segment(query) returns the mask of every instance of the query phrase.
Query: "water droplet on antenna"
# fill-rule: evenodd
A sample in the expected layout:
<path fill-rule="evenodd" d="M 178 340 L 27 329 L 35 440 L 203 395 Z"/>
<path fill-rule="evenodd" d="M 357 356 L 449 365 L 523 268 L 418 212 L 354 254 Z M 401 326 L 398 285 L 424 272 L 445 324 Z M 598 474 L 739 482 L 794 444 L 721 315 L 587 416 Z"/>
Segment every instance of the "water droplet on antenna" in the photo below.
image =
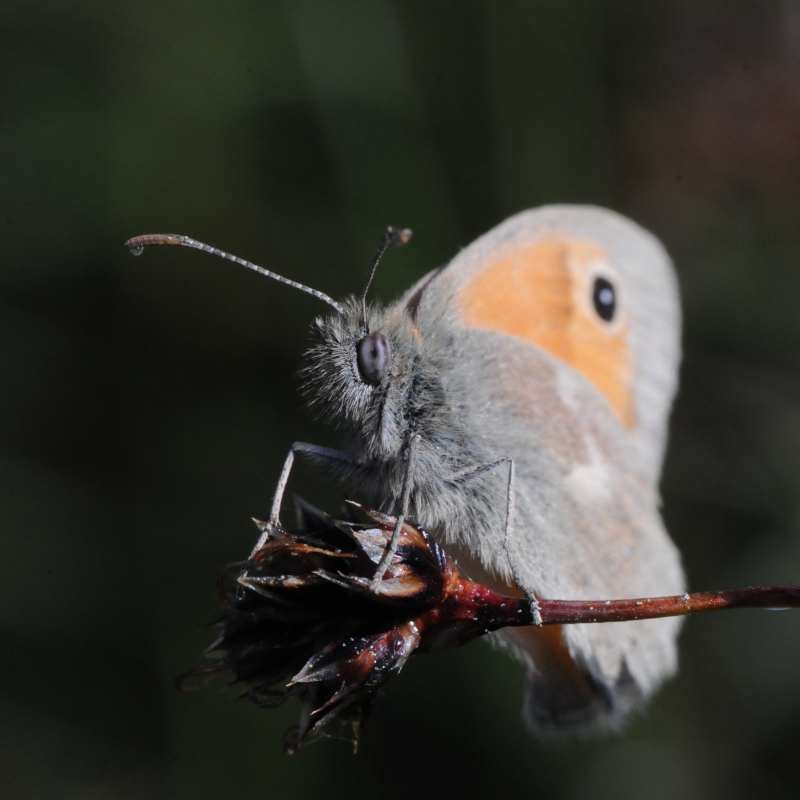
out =
<path fill-rule="evenodd" d="M 134 247 L 130 248 L 130 251 L 133 256 L 141 256 L 144 251 L 144 247 L 142 246 L 136 246 L 138 247 Z"/>

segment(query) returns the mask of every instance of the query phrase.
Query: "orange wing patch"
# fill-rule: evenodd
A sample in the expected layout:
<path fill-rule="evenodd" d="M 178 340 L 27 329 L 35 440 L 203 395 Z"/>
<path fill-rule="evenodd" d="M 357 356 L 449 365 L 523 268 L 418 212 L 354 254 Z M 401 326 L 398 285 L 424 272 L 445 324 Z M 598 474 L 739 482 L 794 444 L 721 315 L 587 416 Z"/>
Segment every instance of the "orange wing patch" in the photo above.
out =
<path fill-rule="evenodd" d="M 459 294 L 459 306 L 463 321 L 468 327 L 505 333 L 535 345 L 576 369 L 597 388 L 625 426 L 631 429 L 636 422 L 631 382 L 631 371 L 624 303 L 613 323 L 607 323 L 599 318 L 593 308 L 591 295 L 595 271 L 607 264 L 606 252 L 592 242 L 572 239 L 550 238 L 535 243 L 524 249 L 502 252 L 465 286 Z"/>

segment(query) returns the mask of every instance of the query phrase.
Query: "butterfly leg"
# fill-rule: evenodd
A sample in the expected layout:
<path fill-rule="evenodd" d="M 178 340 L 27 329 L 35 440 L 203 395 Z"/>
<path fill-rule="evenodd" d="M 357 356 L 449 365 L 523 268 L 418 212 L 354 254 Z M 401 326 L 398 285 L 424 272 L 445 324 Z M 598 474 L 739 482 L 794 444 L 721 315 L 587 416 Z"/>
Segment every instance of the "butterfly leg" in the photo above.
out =
<path fill-rule="evenodd" d="M 279 517 L 283 498 L 293 465 L 295 453 L 305 453 L 317 458 L 344 464 L 352 468 L 363 466 L 360 462 L 355 461 L 346 453 L 333 449 L 302 442 L 294 442 L 291 447 L 285 461 L 278 481 L 268 522 L 244 566 L 241 576 L 246 576 L 256 552 L 264 546 L 273 530 L 280 527 Z"/>
<path fill-rule="evenodd" d="M 509 474 L 507 488 L 507 502 L 504 538 L 502 550 L 508 561 L 514 581 L 519 588 L 524 591 L 515 559 L 511 552 L 511 545 L 513 537 L 515 514 L 515 464 L 513 456 L 508 455 L 461 471 L 448 477 L 448 482 L 457 482 L 492 469 L 504 463 L 509 463 Z M 533 614 L 534 624 L 542 625 L 538 601 L 534 596 L 530 596 L 525 592 L 526 596 L 531 603 Z"/>
<path fill-rule="evenodd" d="M 411 434 L 407 450 L 407 462 L 403 482 L 400 512 L 396 520 L 390 542 L 379 563 L 370 585 L 370 590 L 374 592 L 378 591 L 385 572 L 392 560 L 397 550 L 401 530 L 409 510 L 411 492 L 412 488 L 412 477 L 416 462 L 416 455 L 418 439 L 418 434 Z"/>

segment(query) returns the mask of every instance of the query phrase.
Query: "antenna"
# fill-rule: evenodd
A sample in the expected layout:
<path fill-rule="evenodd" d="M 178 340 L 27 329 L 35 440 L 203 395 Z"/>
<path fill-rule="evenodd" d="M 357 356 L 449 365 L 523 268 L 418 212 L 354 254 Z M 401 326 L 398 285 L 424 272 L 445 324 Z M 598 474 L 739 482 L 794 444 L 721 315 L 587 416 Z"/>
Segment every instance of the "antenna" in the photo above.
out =
<path fill-rule="evenodd" d="M 401 229 L 394 226 L 389 226 L 387 230 L 383 235 L 377 251 L 372 262 L 368 278 L 361 295 L 361 319 L 362 327 L 366 328 L 366 296 L 376 271 L 378 264 L 387 249 L 403 246 L 408 243 L 412 235 L 411 229 Z"/>
<path fill-rule="evenodd" d="M 150 234 L 135 237 L 127 241 L 125 245 L 135 257 L 142 254 L 145 247 L 153 245 L 178 245 L 197 249 L 228 260 L 307 293 L 327 303 L 340 313 L 344 313 L 343 306 L 324 293 L 281 276 L 255 264 L 220 250 L 186 236 L 171 234 Z"/>

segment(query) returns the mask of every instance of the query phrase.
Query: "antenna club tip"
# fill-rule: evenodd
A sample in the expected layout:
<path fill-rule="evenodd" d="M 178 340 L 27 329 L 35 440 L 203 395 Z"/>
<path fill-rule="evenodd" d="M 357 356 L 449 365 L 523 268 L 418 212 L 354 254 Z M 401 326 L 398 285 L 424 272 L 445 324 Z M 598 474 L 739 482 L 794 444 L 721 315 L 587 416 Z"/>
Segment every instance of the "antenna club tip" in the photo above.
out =
<path fill-rule="evenodd" d="M 410 240 L 413 234 L 412 230 L 408 228 L 401 228 L 394 226 L 389 226 L 387 233 L 388 245 L 391 247 L 399 247 L 407 244 Z"/>
<path fill-rule="evenodd" d="M 132 251 L 137 251 L 141 252 L 144 247 L 152 245 L 180 245 L 185 243 L 185 237 L 173 234 L 149 234 L 135 237 L 134 237 L 125 242 L 125 247 Z"/>

